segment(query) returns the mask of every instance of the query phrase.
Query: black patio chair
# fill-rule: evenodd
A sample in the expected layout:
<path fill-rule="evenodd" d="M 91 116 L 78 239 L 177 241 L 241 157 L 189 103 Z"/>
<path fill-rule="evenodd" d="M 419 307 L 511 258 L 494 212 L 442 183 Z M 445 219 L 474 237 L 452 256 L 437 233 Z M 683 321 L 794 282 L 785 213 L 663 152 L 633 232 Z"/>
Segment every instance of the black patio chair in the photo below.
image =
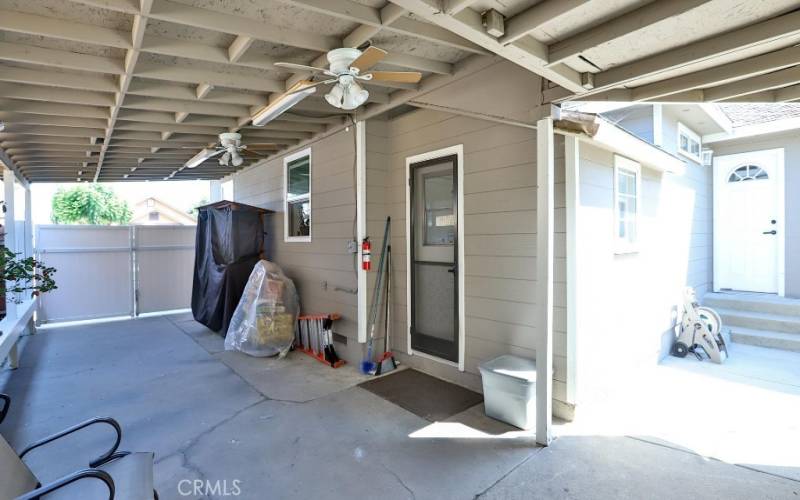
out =
<path fill-rule="evenodd" d="M 149 452 L 133 452 L 117 451 L 122 438 L 121 426 L 112 417 L 95 417 L 40 440 L 27 447 L 18 455 L 1 435 L 0 437 L 0 499 L 32 500 L 47 495 L 46 499 L 57 498 L 85 498 L 85 491 L 90 479 L 102 482 L 108 490 L 108 500 L 158 500 L 158 496 L 153 487 L 153 468 L 154 454 Z M 108 451 L 90 463 L 88 468 L 76 471 L 43 486 L 23 460 L 24 456 L 33 450 L 44 446 L 63 437 L 96 424 L 107 424 L 115 430 L 116 436 L 115 441 Z M 0 424 L 7 414 L 10 406 L 10 397 L 0 393 L 0 401 L 3 405 L 0 415 Z M 60 491 L 64 496 L 58 494 L 60 489 L 80 480 L 82 484 Z"/>

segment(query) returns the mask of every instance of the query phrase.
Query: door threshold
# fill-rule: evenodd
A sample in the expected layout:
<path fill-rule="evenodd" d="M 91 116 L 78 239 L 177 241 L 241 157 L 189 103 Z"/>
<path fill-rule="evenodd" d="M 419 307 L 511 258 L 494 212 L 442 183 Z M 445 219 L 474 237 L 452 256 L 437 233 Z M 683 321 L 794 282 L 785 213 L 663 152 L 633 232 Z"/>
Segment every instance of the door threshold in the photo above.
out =
<path fill-rule="evenodd" d="M 410 348 L 409 355 L 413 356 L 417 356 L 437 362 L 443 364 L 454 367 L 458 369 L 460 365 L 456 362 L 455 362 L 442 358 L 429 354 L 425 353 L 421 351 L 416 351 Z"/>

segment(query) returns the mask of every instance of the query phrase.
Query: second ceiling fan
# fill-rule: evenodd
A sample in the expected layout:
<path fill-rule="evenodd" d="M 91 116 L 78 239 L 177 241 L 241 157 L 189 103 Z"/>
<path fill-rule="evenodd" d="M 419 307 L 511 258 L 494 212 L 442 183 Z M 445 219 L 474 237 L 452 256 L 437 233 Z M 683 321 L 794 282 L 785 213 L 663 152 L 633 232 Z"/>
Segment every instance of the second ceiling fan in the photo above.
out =
<path fill-rule="evenodd" d="M 275 66 L 298 71 L 311 72 L 313 76 L 323 75 L 329 77 L 319 81 L 300 81 L 252 118 L 253 125 L 262 126 L 289 109 L 302 99 L 313 93 L 321 86 L 332 85 L 331 89 L 325 96 L 326 102 L 339 109 L 352 110 L 364 104 L 369 96 L 369 92 L 361 86 L 358 82 L 380 81 L 415 84 L 419 82 L 422 76 L 420 72 L 368 71 L 386 56 L 387 52 L 371 45 L 364 51 L 354 48 L 343 48 L 331 50 L 327 55 L 329 65 L 327 69 L 291 63 L 277 62 Z"/>

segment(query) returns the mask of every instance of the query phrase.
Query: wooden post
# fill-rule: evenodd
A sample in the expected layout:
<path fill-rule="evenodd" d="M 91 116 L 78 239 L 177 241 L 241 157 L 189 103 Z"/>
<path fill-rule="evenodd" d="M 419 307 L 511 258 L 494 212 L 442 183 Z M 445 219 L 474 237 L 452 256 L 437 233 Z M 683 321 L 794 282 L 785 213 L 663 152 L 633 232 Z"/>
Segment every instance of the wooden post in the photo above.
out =
<path fill-rule="evenodd" d="M 536 350 L 536 442 L 547 447 L 551 441 L 553 356 L 552 351 L 553 342 L 552 321 L 553 287 L 554 205 L 554 137 L 552 116 L 538 120 L 537 125 L 537 234 L 536 328 L 538 339 Z"/>

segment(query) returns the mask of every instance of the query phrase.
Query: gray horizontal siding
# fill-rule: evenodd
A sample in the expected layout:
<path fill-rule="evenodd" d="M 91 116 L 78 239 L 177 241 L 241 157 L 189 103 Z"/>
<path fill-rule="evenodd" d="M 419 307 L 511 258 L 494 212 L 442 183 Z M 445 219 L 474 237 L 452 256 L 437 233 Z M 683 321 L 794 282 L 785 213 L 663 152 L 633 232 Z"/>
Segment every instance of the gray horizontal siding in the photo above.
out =
<path fill-rule="evenodd" d="M 391 161 L 386 183 L 385 208 L 393 222 L 393 249 L 397 260 L 404 259 L 395 268 L 396 298 L 394 322 L 396 333 L 391 344 L 400 353 L 407 351 L 406 296 L 406 208 L 405 204 L 406 182 L 405 162 L 407 157 L 459 144 L 464 147 L 464 166 L 465 296 L 465 373 L 460 373 L 454 368 L 419 357 L 404 357 L 405 362 L 432 372 L 437 375 L 480 390 L 479 364 L 503 354 L 514 354 L 535 359 L 538 334 L 535 327 L 536 246 L 536 139 L 534 130 L 519 128 L 428 110 L 419 110 L 402 116 L 387 123 Z M 556 263 L 555 368 L 554 396 L 557 400 L 565 401 L 566 385 L 566 309 L 563 168 L 558 168 L 556 195 L 557 213 Z M 563 167 L 563 142 L 560 142 L 559 165 Z"/>
<path fill-rule="evenodd" d="M 311 242 L 283 242 L 284 207 L 283 202 L 283 156 L 268 160 L 234 175 L 234 192 L 237 201 L 267 208 L 276 212 L 268 217 L 267 256 L 281 266 L 286 274 L 293 279 L 300 295 L 302 312 L 307 313 L 338 312 L 343 318 L 335 323 L 335 331 L 348 338 L 347 346 L 338 346 L 341 356 L 354 363 L 360 358 L 360 347 L 357 342 L 357 299 L 355 294 L 333 290 L 334 287 L 356 289 L 355 256 L 347 252 L 347 242 L 352 239 L 355 209 L 354 160 L 354 135 L 352 130 L 339 132 L 311 144 L 311 195 L 312 213 Z M 327 290 L 322 286 L 327 281 Z"/>

